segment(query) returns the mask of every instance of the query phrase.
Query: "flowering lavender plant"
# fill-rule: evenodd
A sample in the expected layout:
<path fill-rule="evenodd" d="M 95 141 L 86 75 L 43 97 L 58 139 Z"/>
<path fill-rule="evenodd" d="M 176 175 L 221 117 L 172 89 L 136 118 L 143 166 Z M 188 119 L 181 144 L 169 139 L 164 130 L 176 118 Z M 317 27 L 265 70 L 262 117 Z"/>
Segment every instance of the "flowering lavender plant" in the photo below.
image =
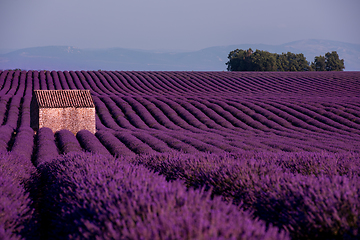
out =
<path fill-rule="evenodd" d="M 264 222 L 253 219 L 249 212 L 238 210 L 235 206 L 226 203 L 217 197 L 210 199 L 210 192 L 187 189 L 179 181 L 167 182 L 164 177 L 158 175 L 140 166 L 134 166 L 125 161 L 101 155 L 92 155 L 81 153 L 72 153 L 60 157 L 54 161 L 42 165 L 40 169 L 42 180 L 47 183 L 43 190 L 45 196 L 41 203 L 41 216 L 47 220 L 46 237 L 60 239 L 76 238 L 127 239 L 274 239 L 279 240 L 288 238 L 284 231 L 279 232 L 276 227 L 266 226 Z"/>
<path fill-rule="evenodd" d="M 200 153 L 196 155 L 172 152 L 174 153 L 139 156 L 131 161 L 135 163 L 144 165 L 151 169 L 164 175 L 169 180 L 181 179 L 189 187 L 213 189 L 213 195 L 220 195 L 225 200 L 253 211 L 256 216 L 289 232 L 293 238 L 298 239 L 329 239 L 358 238 L 360 233 L 358 227 L 360 223 L 360 191 L 359 187 L 360 175 L 360 158 L 358 154 L 302 153 L 241 152 L 236 154 L 225 154 L 221 155 Z"/>
<path fill-rule="evenodd" d="M 83 150 L 82 149 L 77 139 L 73 133 L 68 130 L 64 129 L 55 133 L 56 138 L 59 148 L 60 149 L 62 153 L 76 152 L 80 152 Z"/>
<path fill-rule="evenodd" d="M 0 153 L 0 239 L 21 239 L 26 236 L 35 236 L 33 232 L 36 232 L 36 226 L 34 220 L 34 210 L 29 193 L 32 187 L 32 177 L 36 177 L 36 169 L 29 160 L 17 155 L 8 153 Z"/>
<path fill-rule="evenodd" d="M 54 134 L 50 128 L 43 127 L 38 130 L 37 135 L 37 150 L 34 162 L 34 165 L 37 167 L 41 164 L 45 162 L 50 161 L 55 158 L 59 155 L 59 151 L 56 145 L 55 140 Z"/>

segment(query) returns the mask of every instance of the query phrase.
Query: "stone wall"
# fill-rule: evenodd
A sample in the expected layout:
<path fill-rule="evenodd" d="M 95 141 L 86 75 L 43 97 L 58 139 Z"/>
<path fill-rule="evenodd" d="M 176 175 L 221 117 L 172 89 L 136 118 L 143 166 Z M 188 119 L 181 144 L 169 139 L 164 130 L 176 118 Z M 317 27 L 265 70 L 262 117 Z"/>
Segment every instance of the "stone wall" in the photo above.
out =
<path fill-rule="evenodd" d="M 39 108 L 39 128 L 44 127 L 52 128 L 53 133 L 62 129 L 66 129 L 70 131 L 75 134 L 79 131 L 84 129 L 88 130 L 93 133 L 97 132 L 96 131 L 95 118 L 95 108 Z"/>

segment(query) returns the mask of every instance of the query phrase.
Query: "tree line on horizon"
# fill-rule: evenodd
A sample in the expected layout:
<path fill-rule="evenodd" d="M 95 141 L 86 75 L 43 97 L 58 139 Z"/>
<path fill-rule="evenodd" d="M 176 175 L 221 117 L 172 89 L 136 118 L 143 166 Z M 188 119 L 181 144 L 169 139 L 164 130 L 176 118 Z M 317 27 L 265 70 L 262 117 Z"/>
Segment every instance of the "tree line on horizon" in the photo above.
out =
<path fill-rule="evenodd" d="M 340 59 L 336 51 L 328 52 L 323 56 L 321 55 L 315 57 L 313 62 L 308 62 L 302 53 L 297 54 L 289 52 L 280 54 L 270 52 L 256 49 L 254 52 L 250 47 L 248 50 L 237 49 L 230 52 L 228 56 L 229 61 L 225 63 L 228 71 L 341 71 L 345 68 L 344 63 L 344 59 Z"/>

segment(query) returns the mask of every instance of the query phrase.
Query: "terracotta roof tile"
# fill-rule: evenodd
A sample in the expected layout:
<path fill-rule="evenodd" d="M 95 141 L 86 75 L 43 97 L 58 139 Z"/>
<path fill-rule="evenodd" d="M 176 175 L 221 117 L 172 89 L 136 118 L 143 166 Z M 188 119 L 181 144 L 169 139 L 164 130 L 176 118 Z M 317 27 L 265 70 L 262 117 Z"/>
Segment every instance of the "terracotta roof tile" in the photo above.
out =
<path fill-rule="evenodd" d="M 34 90 L 34 96 L 38 104 L 39 108 L 64 108 L 68 107 L 83 108 L 93 108 L 95 107 L 89 90 Z"/>

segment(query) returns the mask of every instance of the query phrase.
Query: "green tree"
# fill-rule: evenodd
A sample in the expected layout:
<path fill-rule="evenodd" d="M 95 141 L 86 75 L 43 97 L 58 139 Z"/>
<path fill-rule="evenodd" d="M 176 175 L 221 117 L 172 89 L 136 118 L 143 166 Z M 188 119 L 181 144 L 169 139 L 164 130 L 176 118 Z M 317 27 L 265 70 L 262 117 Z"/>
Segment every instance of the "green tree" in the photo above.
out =
<path fill-rule="evenodd" d="M 317 56 L 314 58 L 314 62 L 312 64 L 312 68 L 316 71 L 324 71 L 326 70 L 325 57 L 326 56 Z"/>
<path fill-rule="evenodd" d="M 285 53 L 279 54 L 278 53 L 277 58 L 278 71 L 311 71 L 312 69 L 309 62 L 307 61 L 305 56 L 301 53 L 297 54 L 289 52 Z"/>
<path fill-rule="evenodd" d="M 257 49 L 254 53 L 250 47 L 248 50 L 237 49 L 229 53 L 228 57 L 229 61 L 226 63 L 228 71 L 276 71 L 277 69 L 276 56 L 273 54 L 266 51 L 262 51 Z"/>
<path fill-rule="evenodd" d="M 276 58 L 277 64 L 277 71 L 288 71 L 289 62 L 287 57 L 285 53 L 281 53 L 283 54 L 277 54 Z"/>
<path fill-rule="evenodd" d="M 312 67 L 317 71 L 341 71 L 345 68 L 344 63 L 344 59 L 339 59 L 339 57 L 336 51 L 332 51 L 331 53 L 329 52 L 326 53 L 325 56 L 317 56 L 314 58 L 314 62 L 312 63 Z"/>
<path fill-rule="evenodd" d="M 339 60 L 339 56 L 336 51 L 332 51 L 331 53 L 329 52 L 328 51 L 325 55 L 325 67 L 327 71 L 341 71 L 345 68 L 344 63 L 344 59 Z"/>
<path fill-rule="evenodd" d="M 266 51 L 262 51 L 257 49 L 250 57 L 252 65 L 252 67 L 251 71 L 276 71 L 277 69 L 276 55 L 273 54 Z"/>
<path fill-rule="evenodd" d="M 309 64 L 303 54 L 295 54 L 290 52 L 286 53 L 282 53 L 281 55 L 274 53 L 270 53 L 266 51 L 259 50 L 257 49 L 254 53 L 250 47 L 248 50 L 237 49 L 229 53 L 228 57 L 229 61 L 226 63 L 228 71 L 307 71 L 311 70 L 311 66 Z"/>
<path fill-rule="evenodd" d="M 247 50 L 237 49 L 235 50 L 230 52 L 228 56 L 229 61 L 226 63 L 228 72 L 229 71 L 252 71 L 249 69 L 252 69 L 252 65 L 250 57 L 251 56 L 253 52 L 251 48 L 250 48 L 246 51 Z"/>

